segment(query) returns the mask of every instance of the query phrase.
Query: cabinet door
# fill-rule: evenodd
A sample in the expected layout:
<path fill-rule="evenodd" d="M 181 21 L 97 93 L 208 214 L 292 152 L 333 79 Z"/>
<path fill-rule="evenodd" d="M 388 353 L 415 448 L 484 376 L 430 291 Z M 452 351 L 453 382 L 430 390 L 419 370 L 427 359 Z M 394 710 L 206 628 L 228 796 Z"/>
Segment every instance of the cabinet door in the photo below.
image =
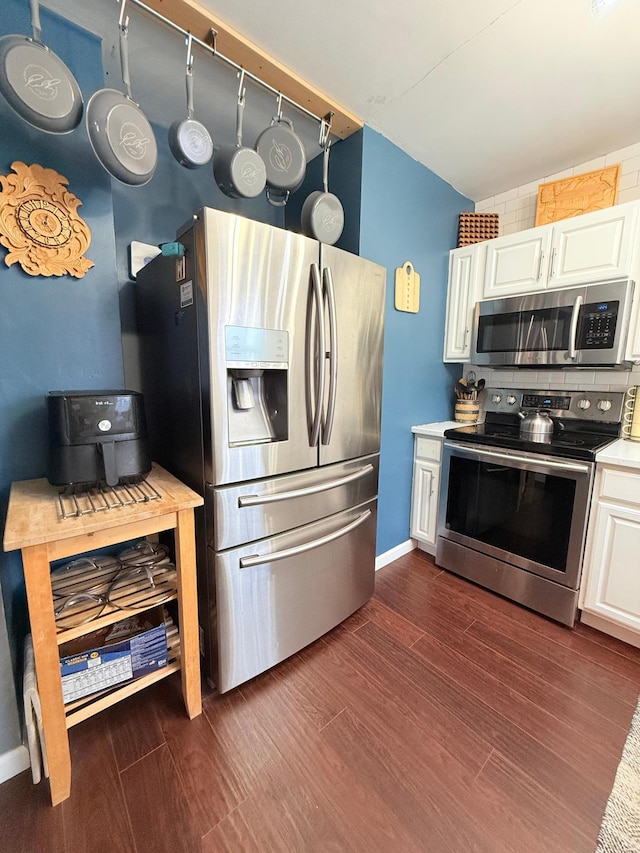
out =
<path fill-rule="evenodd" d="M 638 204 L 633 203 L 613 207 L 554 223 L 553 228 L 552 251 L 548 287 L 572 286 L 586 282 L 631 276 L 634 247 L 638 215 Z"/>
<path fill-rule="evenodd" d="M 552 226 L 544 226 L 497 238 L 488 242 L 483 294 L 484 298 L 500 298 L 506 295 L 515 295 L 539 290 L 545 287 L 552 230 Z"/>
<path fill-rule="evenodd" d="M 625 357 L 629 361 L 640 362 L 640 282 L 636 282 L 634 286 L 634 296 L 631 313 L 628 337 L 627 348 Z"/>
<path fill-rule="evenodd" d="M 414 463 L 411 518 L 411 536 L 420 541 L 435 545 L 437 512 L 439 488 L 440 466 L 428 464 L 421 462 Z"/>
<path fill-rule="evenodd" d="M 450 251 L 444 350 L 444 362 L 461 362 L 469 360 L 471 349 L 471 334 L 475 301 L 480 298 L 480 288 L 486 255 L 486 247 L 482 243 Z"/>
<path fill-rule="evenodd" d="M 587 569 L 583 609 L 624 627 L 640 630 L 640 567 L 637 556 L 640 551 L 640 509 L 621 507 L 605 502 L 598 502 L 595 512 L 595 523 Z"/>

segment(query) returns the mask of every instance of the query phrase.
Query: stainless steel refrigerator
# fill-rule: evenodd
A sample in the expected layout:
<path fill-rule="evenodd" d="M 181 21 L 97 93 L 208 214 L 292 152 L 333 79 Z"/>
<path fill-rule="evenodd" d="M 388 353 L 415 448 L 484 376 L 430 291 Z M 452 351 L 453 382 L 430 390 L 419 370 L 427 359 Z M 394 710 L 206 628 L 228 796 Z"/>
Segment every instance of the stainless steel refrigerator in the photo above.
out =
<path fill-rule="evenodd" d="M 257 675 L 321 636 L 363 605 L 373 593 L 381 401 L 385 268 L 291 232 L 205 207 L 176 236 L 186 249 L 184 259 L 158 257 L 140 272 L 136 281 L 141 384 L 155 460 L 206 497 L 196 523 L 199 601 L 205 672 L 222 693 Z"/>

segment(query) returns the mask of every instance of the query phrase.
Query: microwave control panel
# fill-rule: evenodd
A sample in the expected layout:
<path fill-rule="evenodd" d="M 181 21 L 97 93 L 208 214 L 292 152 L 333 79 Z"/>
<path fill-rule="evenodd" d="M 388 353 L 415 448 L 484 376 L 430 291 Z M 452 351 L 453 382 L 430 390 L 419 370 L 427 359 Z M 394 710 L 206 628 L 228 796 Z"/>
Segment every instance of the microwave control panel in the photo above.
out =
<path fill-rule="evenodd" d="M 581 308 L 581 321 L 577 347 L 582 350 L 597 349 L 609 349 L 614 347 L 615 332 L 619 308 L 619 303 L 616 299 L 612 301 L 586 304 Z"/>

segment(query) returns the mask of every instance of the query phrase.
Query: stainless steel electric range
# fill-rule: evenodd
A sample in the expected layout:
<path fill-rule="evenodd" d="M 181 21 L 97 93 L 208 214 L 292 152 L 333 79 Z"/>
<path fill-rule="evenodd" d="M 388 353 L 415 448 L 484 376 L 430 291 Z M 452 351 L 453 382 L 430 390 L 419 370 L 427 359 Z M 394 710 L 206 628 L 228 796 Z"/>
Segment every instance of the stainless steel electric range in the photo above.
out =
<path fill-rule="evenodd" d="M 474 426 L 463 426 L 445 431 L 436 559 L 438 565 L 571 627 L 577 615 L 579 586 L 596 453 L 619 436 L 624 394 L 620 392 L 585 392 L 577 390 L 536 390 L 488 389 L 484 405 L 485 423 Z"/>

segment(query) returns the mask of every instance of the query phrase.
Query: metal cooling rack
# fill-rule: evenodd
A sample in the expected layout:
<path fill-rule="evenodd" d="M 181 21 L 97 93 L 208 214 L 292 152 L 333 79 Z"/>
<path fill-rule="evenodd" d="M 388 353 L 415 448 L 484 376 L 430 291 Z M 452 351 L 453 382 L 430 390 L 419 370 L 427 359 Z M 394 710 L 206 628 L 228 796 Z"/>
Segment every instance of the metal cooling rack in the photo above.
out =
<path fill-rule="evenodd" d="M 135 484 L 120 484 L 114 487 L 97 485 L 88 485 L 75 487 L 58 492 L 58 502 L 62 518 L 79 517 L 83 515 L 108 510 L 116 509 L 136 504 L 162 499 L 161 493 L 145 479 Z"/>

